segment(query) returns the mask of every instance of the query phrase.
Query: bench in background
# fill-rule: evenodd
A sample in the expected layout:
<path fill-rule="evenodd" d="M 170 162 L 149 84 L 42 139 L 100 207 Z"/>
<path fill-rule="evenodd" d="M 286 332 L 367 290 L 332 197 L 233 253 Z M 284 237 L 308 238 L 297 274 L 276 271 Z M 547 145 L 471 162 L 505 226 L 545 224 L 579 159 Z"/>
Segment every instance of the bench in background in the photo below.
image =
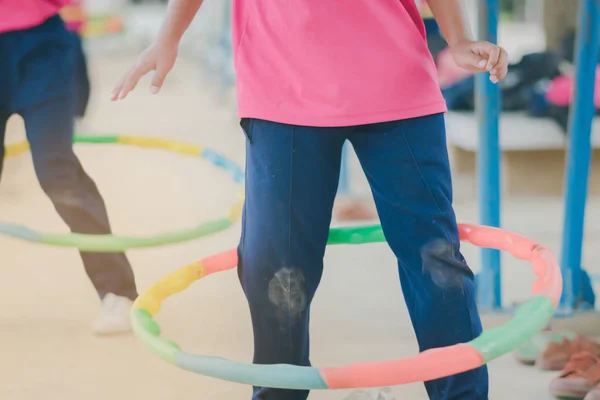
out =
<path fill-rule="evenodd" d="M 500 146 L 502 153 L 502 176 L 503 194 L 511 196 L 528 196 L 532 195 L 545 196 L 561 196 L 563 192 L 566 148 L 568 144 L 567 137 L 556 123 L 551 120 L 542 118 L 533 118 L 522 113 L 503 113 L 500 122 Z M 454 172 L 458 174 L 471 174 L 475 183 L 476 158 L 478 142 L 478 129 L 476 116 L 472 113 L 456 113 L 452 112 L 447 115 L 447 131 L 449 151 Z M 600 120 L 596 119 L 593 126 L 592 143 L 593 150 L 589 189 L 590 195 L 600 195 Z"/>

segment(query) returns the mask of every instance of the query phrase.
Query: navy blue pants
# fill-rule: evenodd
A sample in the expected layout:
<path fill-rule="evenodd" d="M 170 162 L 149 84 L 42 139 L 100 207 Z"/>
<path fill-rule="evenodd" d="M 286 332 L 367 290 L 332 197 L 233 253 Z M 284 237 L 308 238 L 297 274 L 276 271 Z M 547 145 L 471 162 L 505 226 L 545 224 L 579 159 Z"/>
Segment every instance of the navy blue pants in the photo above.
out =
<path fill-rule="evenodd" d="M 452 190 L 443 114 L 413 119 L 351 127 L 323 128 L 295 126 L 253 119 L 241 120 L 247 137 L 246 194 L 241 241 L 238 250 L 240 258 L 239 277 L 250 307 L 254 333 L 254 364 L 286 363 L 309 366 L 309 327 L 310 305 L 322 276 L 323 260 L 338 182 L 343 143 L 347 140 L 351 142 L 370 183 L 386 238 L 398 261 L 401 286 L 421 351 L 468 341 L 478 336 L 482 328 L 475 301 L 474 277 L 461 254 L 456 220 L 452 205 Z M 486 367 L 425 383 L 430 398 L 436 400 L 487 400 L 488 380 Z M 305 400 L 309 392 L 254 388 L 253 400 Z"/>
<path fill-rule="evenodd" d="M 24 120 L 36 174 L 40 184 L 61 217 L 74 233 L 107 234 L 111 232 L 104 202 L 95 184 L 85 172 L 72 149 L 76 98 L 73 88 L 79 48 L 76 37 L 64 27 L 62 20 L 57 15 L 39 26 L 30 29 L 0 34 L 0 145 L 0 173 L 4 152 L 4 138 L 7 120 L 13 114 L 20 114 Z M 125 254 L 98 253 L 82 252 L 81 256 L 87 273 L 101 297 L 109 292 L 134 299 L 137 295 L 133 272 Z"/>

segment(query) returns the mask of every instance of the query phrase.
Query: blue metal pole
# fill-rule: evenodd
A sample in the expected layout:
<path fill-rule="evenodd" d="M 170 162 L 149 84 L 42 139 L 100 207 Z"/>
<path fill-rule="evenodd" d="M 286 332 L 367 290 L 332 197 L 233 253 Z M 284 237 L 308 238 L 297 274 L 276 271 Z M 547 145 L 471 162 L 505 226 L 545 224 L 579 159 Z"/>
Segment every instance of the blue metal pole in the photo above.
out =
<path fill-rule="evenodd" d="M 500 110 L 500 94 L 498 86 L 490 81 L 488 73 L 481 73 L 476 76 L 477 109 L 479 132 L 479 138 L 477 160 L 479 206 L 481 224 L 496 227 L 500 227 L 500 200 L 501 194 L 500 171 L 499 120 Z M 489 310 L 497 309 L 502 307 L 501 285 L 501 256 L 499 251 L 491 249 L 482 249 L 481 271 L 478 277 L 478 301 L 481 308 Z M 492 43 L 497 43 L 499 0 L 480 0 L 478 7 L 478 27 L 479 37 Z"/>
<path fill-rule="evenodd" d="M 348 143 L 345 143 L 343 147 L 342 154 L 341 166 L 339 182 L 338 189 L 338 194 L 349 194 L 350 190 L 349 178 L 348 165 L 348 155 L 349 151 L 348 147 Z"/>
<path fill-rule="evenodd" d="M 569 138 L 565 187 L 565 204 L 561 266 L 563 274 L 563 296 L 561 300 L 561 307 L 563 312 L 571 312 L 575 307 L 581 291 L 581 259 L 588 180 L 591 157 L 591 136 L 592 122 L 595 110 L 594 105 L 595 72 L 598 58 L 600 27 L 600 0 L 582 0 L 580 4 L 578 33 L 576 47 L 576 84 L 574 101 L 569 123 Z"/>

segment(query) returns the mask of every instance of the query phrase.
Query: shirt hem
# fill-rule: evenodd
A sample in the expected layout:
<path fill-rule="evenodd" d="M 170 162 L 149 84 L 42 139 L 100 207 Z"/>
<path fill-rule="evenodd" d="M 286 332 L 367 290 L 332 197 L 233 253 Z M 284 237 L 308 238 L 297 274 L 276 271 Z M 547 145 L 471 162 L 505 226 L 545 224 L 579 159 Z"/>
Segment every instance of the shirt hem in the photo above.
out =
<path fill-rule="evenodd" d="M 342 127 L 362 125 L 394 121 L 415 118 L 447 112 L 447 106 L 444 100 L 415 107 L 401 109 L 383 112 L 376 112 L 359 115 L 351 115 L 326 117 L 318 116 L 305 116 L 286 114 L 279 112 L 267 112 L 249 108 L 241 108 L 238 112 L 239 118 L 253 118 L 291 125 L 321 127 Z"/>
<path fill-rule="evenodd" d="M 55 16 L 59 15 L 60 7 L 56 7 L 56 9 L 52 11 L 48 11 L 47 13 L 42 13 L 38 16 L 29 20 L 12 24 L 5 24 L 0 27 L 0 34 L 26 30 L 34 28 L 43 24 L 48 20 Z"/>

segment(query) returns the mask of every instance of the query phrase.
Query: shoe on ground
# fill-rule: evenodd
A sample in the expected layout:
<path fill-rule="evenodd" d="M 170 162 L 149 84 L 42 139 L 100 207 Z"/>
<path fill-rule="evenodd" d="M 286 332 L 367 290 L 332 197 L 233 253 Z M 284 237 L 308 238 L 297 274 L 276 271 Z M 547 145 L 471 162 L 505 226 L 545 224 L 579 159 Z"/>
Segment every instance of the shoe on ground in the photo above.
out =
<path fill-rule="evenodd" d="M 574 332 L 567 330 L 551 331 L 553 330 L 546 330 L 538 333 L 531 339 L 516 349 L 513 354 L 517 361 L 526 365 L 534 365 L 537 359 L 547 346 L 549 342 L 560 342 L 566 338 L 570 340 L 575 339 L 576 335 Z M 562 369 L 563 365 L 558 370 Z"/>
<path fill-rule="evenodd" d="M 578 353 L 584 352 L 588 352 L 596 356 L 600 356 L 600 344 L 581 335 L 576 335 L 575 339 L 564 338 L 559 342 L 549 341 L 536 361 L 536 367 L 537 367 L 543 370 L 560 370 L 564 368 L 572 356 Z"/>
<path fill-rule="evenodd" d="M 131 330 L 130 317 L 130 313 L 133 303 L 129 298 L 116 295 L 112 293 L 109 293 L 103 298 L 102 302 L 100 315 L 92 322 L 92 331 L 97 335 L 110 335 L 129 332 Z"/>
<path fill-rule="evenodd" d="M 574 355 L 564 368 L 560 376 L 552 381 L 550 387 L 550 393 L 558 399 L 579 400 L 583 400 L 591 392 L 600 384 L 600 359 L 594 354 L 587 352 L 582 352 Z"/>

